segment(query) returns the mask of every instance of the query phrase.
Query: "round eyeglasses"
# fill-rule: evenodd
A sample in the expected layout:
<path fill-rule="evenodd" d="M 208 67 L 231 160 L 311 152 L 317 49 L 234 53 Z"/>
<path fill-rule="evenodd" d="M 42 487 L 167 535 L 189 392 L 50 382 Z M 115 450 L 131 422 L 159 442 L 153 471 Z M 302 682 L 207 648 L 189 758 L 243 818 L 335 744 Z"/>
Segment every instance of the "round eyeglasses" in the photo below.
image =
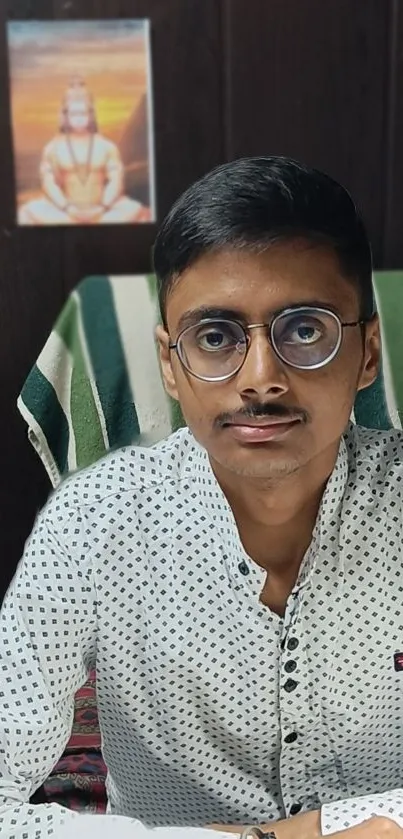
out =
<path fill-rule="evenodd" d="M 182 365 L 191 375 L 201 380 L 211 382 L 227 380 L 236 374 L 244 364 L 251 341 L 250 330 L 258 328 L 266 328 L 269 342 L 277 356 L 286 365 L 302 370 L 316 370 L 330 363 L 337 354 L 342 342 L 344 328 L 361 326 L 367 321 L 342 322 L 336 313 L 324 308 L 310 307 L 300 307 L 284 310 L 274 316 L 270 323 L 258 323 L 245 326 L 236 320 L 226 319 L 206 318 L 184 329 L 179 335 L 175 343 L 170 343 L 169 348 L 176 351 Z"/>

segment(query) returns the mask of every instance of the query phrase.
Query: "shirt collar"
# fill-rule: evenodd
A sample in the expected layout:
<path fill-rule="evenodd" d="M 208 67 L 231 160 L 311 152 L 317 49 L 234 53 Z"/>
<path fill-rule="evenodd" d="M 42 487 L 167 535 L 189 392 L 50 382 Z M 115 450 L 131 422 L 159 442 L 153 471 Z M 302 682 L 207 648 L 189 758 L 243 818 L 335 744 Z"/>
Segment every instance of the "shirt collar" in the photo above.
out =
<path fill-rule="evenodd" d="M 349 461 L 346 438 L 349 434 L 348 430 L 346 435 L 341 438 L 338 454 L 334 468 L 327 483 L 322 499 L 318 517 L 318 520 L 322 519 L 332 518 L 340 507 L 346 488 L 349 474 Z"/>
<path fill-rule="evenodd" d="M 201 495 L 208 508 L 216 515 L 221 505 L 229 506 L 225 496 L 220 487 L 212 469 L 207 452 L 203 447 L 199 445 L 190 433 L 191 441 L 191 453 L 186 459 L 184 466 L 184 474 L 197 484 Z M 332 515 L 339 505 L 343 497 L 348 479 L 349 471 L 349 460 L 347 446 L 352 433 L 352 425 L 350 425 L 346 433 L 341 440 L 335 466 L 326 486 L 321 504 L 320 513 Z"/>
<path fill-rule="evenodd" d="M 339 543 L 339 536 L 341 519 L 342 503 L 349 476 L 349 459 L 346 438 L 349 434 L 349 430 L 341 439 L 335 465 L 324 491 L 313 532 L 311 543 L 302 563 L 295 588 L 302 588 L 312 577 L 322 553 L 328 556 L 330 541 Z M 341 558 L 338 551 L 338 563 Z"/>

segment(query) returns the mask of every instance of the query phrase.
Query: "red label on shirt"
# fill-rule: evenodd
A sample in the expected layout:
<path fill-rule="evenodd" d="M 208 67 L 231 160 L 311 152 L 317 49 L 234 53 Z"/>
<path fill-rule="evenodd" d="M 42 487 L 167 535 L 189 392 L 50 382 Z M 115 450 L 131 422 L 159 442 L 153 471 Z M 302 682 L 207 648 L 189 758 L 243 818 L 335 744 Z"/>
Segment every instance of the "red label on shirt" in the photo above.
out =
<path fill-rule="evenodd" d="M 399 652 L 394 654 L 394 667 L 395 671 L 403 671 L 403 652 Z"/>

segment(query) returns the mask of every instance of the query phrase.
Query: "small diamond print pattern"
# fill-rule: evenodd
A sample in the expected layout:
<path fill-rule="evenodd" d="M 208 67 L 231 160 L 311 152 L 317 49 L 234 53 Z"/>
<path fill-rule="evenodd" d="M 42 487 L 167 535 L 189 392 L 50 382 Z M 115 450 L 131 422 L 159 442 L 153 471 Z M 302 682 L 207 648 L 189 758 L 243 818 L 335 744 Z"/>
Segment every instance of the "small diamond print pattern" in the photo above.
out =
<path fill-rule="evenodd" d="M 402 432 L 368 431 L 351 426 L 342 442 L 334 471 L 326 489 L 311 544 L 282 619 L 260 605 L 259 596 L 266 575 L 243 550 L 231 511 L 211 471 L 207 455 L 184 428 L 151 449 L 122 449 L 64 482 L 39 517 L 0 614 L 0 833 L 3 839 L 32 839 L 62 835 L 61 828 L 70 824 L 76 839 L 84 835 L 83 817 L 54 806 L 30 806 L 27 799 L 49 774 L 69 738 L 74 695 L 94 665 L 98 671 L 97 690 L 111 814 L 136 819 L 148 826 L 263 823 L 324 805 L 322 815 L 324 833 L 378 811 L 403 817 L 402 769 L 403 763 L 403 673 L 394 670 L 394 653 L 403 651 L 402 544 Z"/>

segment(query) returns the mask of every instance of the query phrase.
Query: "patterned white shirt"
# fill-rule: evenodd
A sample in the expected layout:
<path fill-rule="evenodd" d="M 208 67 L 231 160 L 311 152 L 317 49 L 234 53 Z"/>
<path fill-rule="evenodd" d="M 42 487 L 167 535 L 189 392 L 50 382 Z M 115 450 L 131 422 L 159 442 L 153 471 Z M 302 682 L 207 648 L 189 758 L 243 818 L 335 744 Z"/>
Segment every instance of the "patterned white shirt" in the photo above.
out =
<path fill-rule="evenodd" d="M 242 547 L 233 514 L 214 476 L 206 453 L 184 429 L 154 447 L 120 450 L 64 482 L 41 513 L 2 608 L 0 631 L 0 832 L 2 839 L 74 835 L 75 839 L 88 838 L 88 818 L 100 835 L 143 836 L 140 822 L 147 826 L 262 823 L 322 806 L 322 830 L 326 833 L 380 811 L 403 821 L 403 673 L 403 583 L 402 514 L 403 432 L 366 431 L 351 425 L 341 444 L 336 466 L 325 491 L 312 540 L 282 619 L 258 601 L 266 573 L 250 559 Z M 96 665 L 98 701 L 111 816 L 85 817 L 54 806 L 28 804 L 29 797 L 50 773 L 70 734 L 74 694 Z"/>

